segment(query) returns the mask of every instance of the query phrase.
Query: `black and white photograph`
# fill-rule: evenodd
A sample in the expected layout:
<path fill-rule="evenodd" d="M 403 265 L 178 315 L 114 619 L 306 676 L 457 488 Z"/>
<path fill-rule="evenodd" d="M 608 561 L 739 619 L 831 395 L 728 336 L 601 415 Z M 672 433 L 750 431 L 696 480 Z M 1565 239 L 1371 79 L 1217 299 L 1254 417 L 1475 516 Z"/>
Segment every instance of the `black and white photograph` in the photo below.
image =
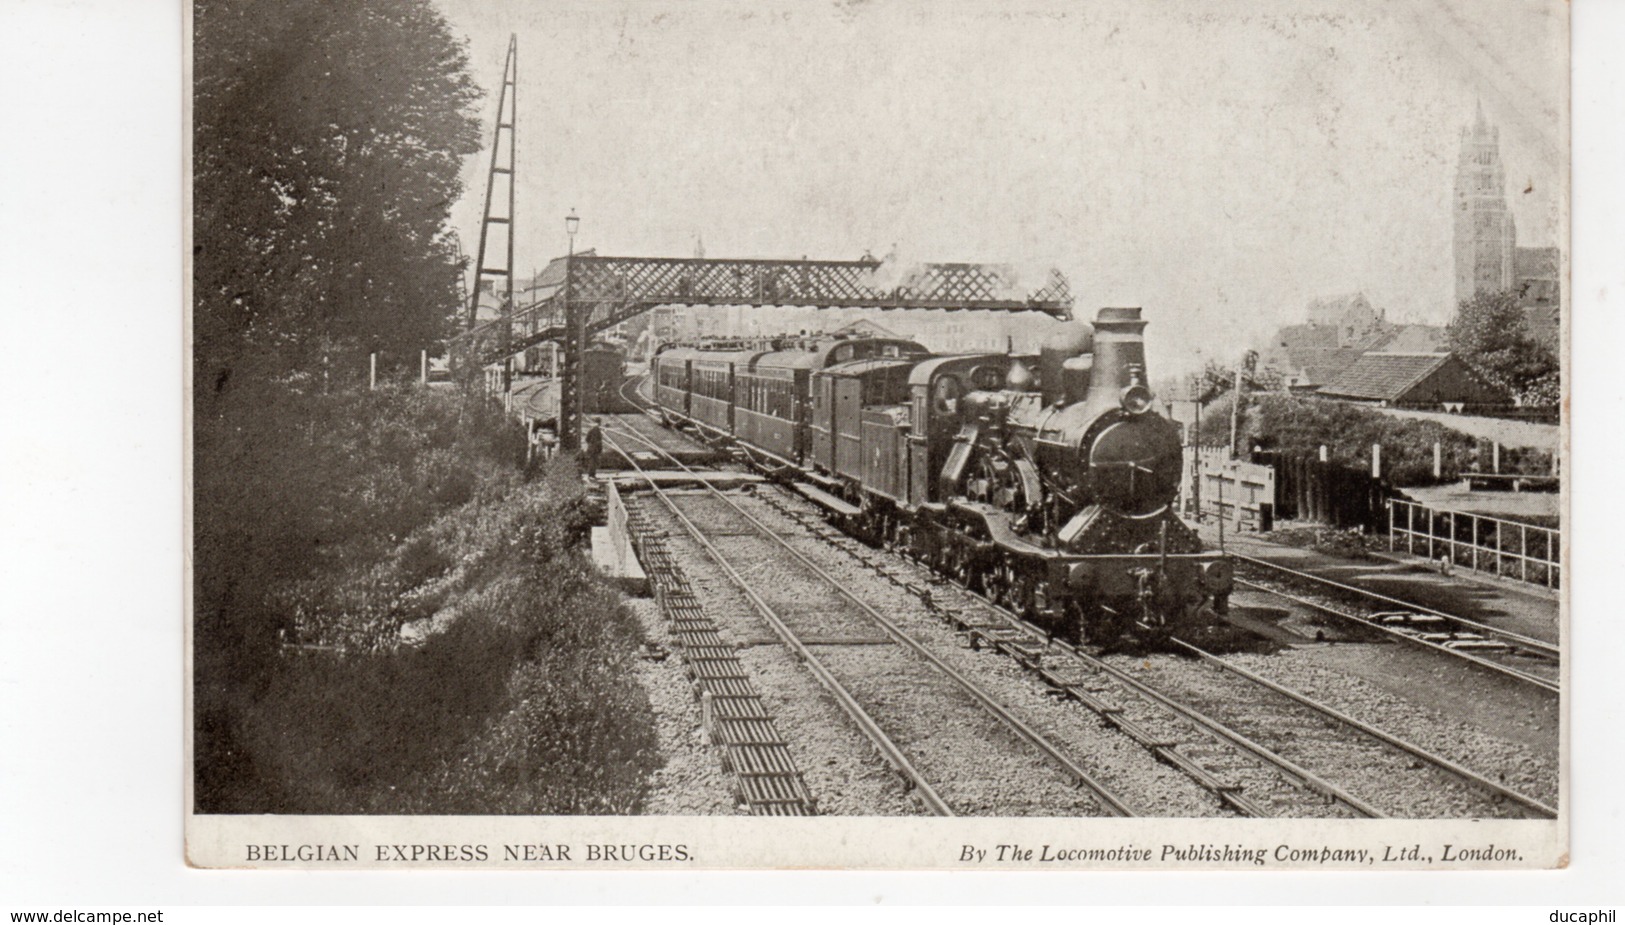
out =
<path fill-rule="evenodd" d="M 203 868 L 1194 870 L 1463 870 L 1560 868 L 1569 855 L 1570 7 L 1559 0 L 1021 0 L 773 2 L 646 0 L 191 0 L 186 24 L 186 863 Z"/>

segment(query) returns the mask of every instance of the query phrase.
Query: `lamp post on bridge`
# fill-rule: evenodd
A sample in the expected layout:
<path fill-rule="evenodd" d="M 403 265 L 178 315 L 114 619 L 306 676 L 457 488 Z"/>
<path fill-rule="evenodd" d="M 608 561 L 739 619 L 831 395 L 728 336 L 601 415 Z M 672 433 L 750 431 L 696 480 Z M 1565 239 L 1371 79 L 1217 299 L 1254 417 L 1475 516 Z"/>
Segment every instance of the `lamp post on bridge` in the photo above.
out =
<path fill-rule="evenodd" d="M 565 279 L 563 285 L 563 302 L 565 321 L 565 366 L 561 383 L 561 403 L 559 413 L 560 448 L 573 451 L 580 449 L 580 375 L 582 370 L 584 345 L 584 327 L 571 301 L 571 293 L 573 270 L 573 243 L 580 221 L 573 207 L 565 220 L 568 243 Z"/>

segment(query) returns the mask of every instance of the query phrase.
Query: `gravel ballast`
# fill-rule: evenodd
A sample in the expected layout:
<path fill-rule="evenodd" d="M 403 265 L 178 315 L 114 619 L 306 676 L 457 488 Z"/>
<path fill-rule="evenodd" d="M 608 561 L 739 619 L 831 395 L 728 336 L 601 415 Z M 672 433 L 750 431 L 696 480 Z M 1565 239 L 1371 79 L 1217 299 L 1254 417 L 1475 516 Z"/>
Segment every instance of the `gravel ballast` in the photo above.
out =
<path fill-rule="evenodd" d="M 965 675 L 1062 749 L 1069 757 L 1140 813 L 1183 817 L 1227 814 L 1218 798 L 1117 730 L 1105 726 L 1097 716 L 1078 704 L 1057 699 L 1050 688 L 1009 659 L 995 653 L 969 649 L 964 638 L 936 619 L 915 595 L 887 581 L 828 542 L 806 535 L 805 527 L 762 500 L 748 497 L 739 500 L 749 511 L 847 588 L 862 589 L 861 596 L 951 667 Z"/>
<path fill-rule="evenodd" d="M 1393 815 L 1412 817 L 1523 815 L 1523 810 L 1497 803 L 1455 777 L 1245 681 L 1183 658 L 1156 656 L 1154 660 L 1121 659 L 1114 663 L 1120 668 L 1160 664 L 1168 674 L 1153 686 L 1233 723 L 1259 742 L 1317 771 L 1323 764 L 1336 778 L 1347 765 L 1360 769 L 1348 788 Z M 1322 670 L 1315 681 L 1331 690 L 1340 683 L 1354 693 L 1346 702 L 1324 697 L 1334 706 L 1473 769 L 1496 769 L 1485 775 L 1530 796 L 1553 802 L 1535 779 L 1547 769 L 1546 784 L 1555 792 L 1555 749 L 1545 762 L 1538 752 L 1495 738 L 1470 725 L 1454 723 L 1389 694 L 1381 711 L 1368 716 L 1365 708 L 1384 692 L 1331 670 Z M 1351 811 L 1284 780 L 1275 770 L 1253 758 L 1241 758 L 1230 745 L 1204 744 L 1202 735 L 1103 676 L 1099 683 L 1133 719 L 1175 741 L 1191 743 L 1182 747 L 1217 775 L 1242 785 L 1245 793 L 1277 814 L 1292 816 L 1345 816 Z M 1276 656 L 1248 655 L 1243 666 L 1269 677 L 1274 666 L 1291 663 L 1294 650 Z M 866 558 L 897 559 L 841 536 L 834 541 Z M 930 578 L 923 568 L 899 559 L 890 568 L 912 572 L 920 583 Z M 980 601 L 962 590 L 936 585 L 973 605 Z M 1254 690 L 1243 694 L 1222 686 L 1231 682 Z M 846 553 L 840 553 L 854 568 L 871 571 Z M 1245 701 L 1253 705 L 1235 713 L 1233 701 Z M 779 500 L 786 507 L 798 507 L 799 498 Z M 1276 677 L 1277 682 L 1296 687 L 1292 677 Z M 1001 660 L 1013 671 L 1020 671 L 1008 660 Z"/>
<path fill-rule="evenodd" d="M 1073 786 L 1069 777 L 916 655 L 895 645 L 814 645 L 817 656 L 843 680 L 957 812 L 998 815 L 1084 815 L 1104 812 L 1092 795 Z M 709 509 L 692 495 L 679 502 L 686 516 L 721 535 L 714 540 L 737 570 L 806 638 L 885 639 L 878 626 L 763 536 L 750 543 L 743 527 L 749 524 L 732 511 Z M 676 519 L 654 505 L 643 508 L 652 521 L 668 531 L 668 545 L 683 558 L 691 582 L 713 619 L 743 640 L 763 640 L 771 632 L 742 595 L 691 541 L 676 535 Z M 1218 802 L 1129 743 L 1117 741 L 1097 752 L 1123 751 L 1138 768 L 1176 796 L 1152 800 L 1131 791 L 1119 794 L 1138 809 L 1142 803 L 1178 804 L 1184 814 L 1214 814 Z M 1019 674 L 1005 680 L 1041 709 L 1023 717 L 1047 734 L 1053 725 L 1070 724 L 1074 739 L 1086 738 L 1094 744 L 1123 737 L 1101 727 L 1086 714 L 1071 715 Z M 815 779 L 815 770 L 830 761 L 820 751 L 810 752 L 796 721 L 808 700 L 804 695 L 774 708 L 824 811 L 842 811 L 846 805 L 826 807 L 828 785 Z M 874 599 L 891 587 L 871 573 L 855 571 L 837 578 L 896 620 L 900 608 L 911 608 L 922 623 L 928 620 L 917 598 Z M 776 682 L 766 673 L 774 646 L 755 646 L 744 650 L 765 693 Z M 961 649 L 950 632 L 930 621 L 957 657 L 975 659 L 978 683 L 993 660 Z M 1099 758 L 1062 740 L 1059 747 L 1093 774 Z M 856 812 L 888 812 L 896 809 L 854 806 Z M 779 526 L 793 534 L 803 528 L 788 522 Z M 890 784 L 890 772 L 882 770 L 880 779 Z M 1008 703 L 1005 690 L 992 695 Z M 869 768 L 880 764 L 867 756 Z M 841 714 L 836 723 L 850 725 Z"/>
<path fill-rule="evenodd" d="M 883 628 L 719 500 L 697 492 L 682 495 L 677 503 L 840 680 L 959 813 L 1001 816 L 1102 814 L 1096 799 L 919 656 L 887 640 Z M 975 682 L 1141 814 L 1183 817 L 1231 814 L 1217 797 L 1076 702 L 1065 700 L 1016 661 L 988 650 L 975 651 L 914 594 L 853 556 L 859 556 L 965 611 L 986 604 L 902 558 L 828 532 L 810 502 L 774 486 L 730 494 L 755 518 L 940 659 Z M 1451 719 L 1450 704 L 1474 702 L 1473 692 L 1435 698 L 1384 675 L 1395 646 L 1353 644 L 1285 646 L 1273 654 L 1233 653 L 1225 659 L 1549 803 L 1556 803 L 1557 748 L 1545 748 L 1549 710 L 1496 700 L 1470 722 Z M 1398 818 L 1524 816 L 1445 772 L 1248 681 L 1183 656 L 1112 656 L 1107 662 L 1181 702 L 1204 711 Z M 696 594 L 750 669 L 823 813 L 867 815 L 917 814 L 924 811 L 835 702 L 781 643 L 742 592 L 653 497 L 638 494 L 636 502 L 682 562 Z M 1276 816 L 1345 817 L 1352 812 L 1283 778 L 1281 772 L 1214 737 L 1106 675 L 1094 674 L 1088 689 L 1164 741 L 1179 742 L 1181 750 Z M 715 759 L 699 761 L 698 705 L 685 701 L 691 715 L 671 731 L 668 762 L 651 785 L 651 812 L 736 812 Z M 1497 719 L 1521 725 L 1516 742 L 1495 733 Z M 1453 666 L 1431 681 L 1455 687 L 1462 674 Z M 723 800 L 707 794 L 707 772 L 715 775 Z M 689 785 L 701 793 L 692 800 L 673 791 Z M 1069 664 L 1056 648 L 1045 665 Z M 668 749 L 668 731 L 662 718 L 661 746 Z"/>
<path fill-rule="evenodd" d="M 655 714 L 660 747 L 665 763 L 651 775 L 644 810 L 651 815 L 739 815 L 728 775 L 722 769 L 717 753 L 704 743 L 699 705 L 694 699 L 679 657 L 674 653 L 662 661 L 639 660 L 637 670 L 638 679 L 647 692 Z M 671 650 L 676 648 L 658 604 L 650 598 L 636 598 L 626 601 L 643 626 L 647 638 Z"/>

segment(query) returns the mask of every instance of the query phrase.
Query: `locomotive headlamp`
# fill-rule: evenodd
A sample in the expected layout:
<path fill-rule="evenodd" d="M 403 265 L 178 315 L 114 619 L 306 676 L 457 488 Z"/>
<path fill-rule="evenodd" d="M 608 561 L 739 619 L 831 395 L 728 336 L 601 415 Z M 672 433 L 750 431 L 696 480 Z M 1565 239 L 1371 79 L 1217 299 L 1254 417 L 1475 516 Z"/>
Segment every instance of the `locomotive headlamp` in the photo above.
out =
<path fill-rule="evenodd" d="M 1123 409 L 1132 414 L 1141 414 L 1150 409 L 1152 401 L 1152 393 L 1146 386 L 1137 383 L 1127 387 L 1121 392 L 1120 403 Z"/>

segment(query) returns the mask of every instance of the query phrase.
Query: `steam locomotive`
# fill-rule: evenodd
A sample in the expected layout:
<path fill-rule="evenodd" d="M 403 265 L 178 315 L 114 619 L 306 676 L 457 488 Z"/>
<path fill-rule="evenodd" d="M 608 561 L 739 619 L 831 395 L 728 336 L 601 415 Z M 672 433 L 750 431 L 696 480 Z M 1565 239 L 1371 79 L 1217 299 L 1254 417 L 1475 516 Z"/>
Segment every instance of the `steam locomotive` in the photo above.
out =
<path fill-rule="evenodd" d="M 1183 465 L 1177 426 L 1151 409 L 1140 308 L 1105 308 L 1093 323 L 1070 322 L 1049 335 L 1036 358 L 994 354 L 935 356 L 911 340 L 815 338 L 742 349 L 672 347 L 657 354 L 652 365 L 656 405 L 667 421 L 732 441 L 759 464 L 788 479 L 856 534 L 904 552 L 1069 639 L 1103 646 L 1210 623 L 1226 610 L 1234 573 L 1228 558 L 1207 551 L 1172 509 Z"/>

